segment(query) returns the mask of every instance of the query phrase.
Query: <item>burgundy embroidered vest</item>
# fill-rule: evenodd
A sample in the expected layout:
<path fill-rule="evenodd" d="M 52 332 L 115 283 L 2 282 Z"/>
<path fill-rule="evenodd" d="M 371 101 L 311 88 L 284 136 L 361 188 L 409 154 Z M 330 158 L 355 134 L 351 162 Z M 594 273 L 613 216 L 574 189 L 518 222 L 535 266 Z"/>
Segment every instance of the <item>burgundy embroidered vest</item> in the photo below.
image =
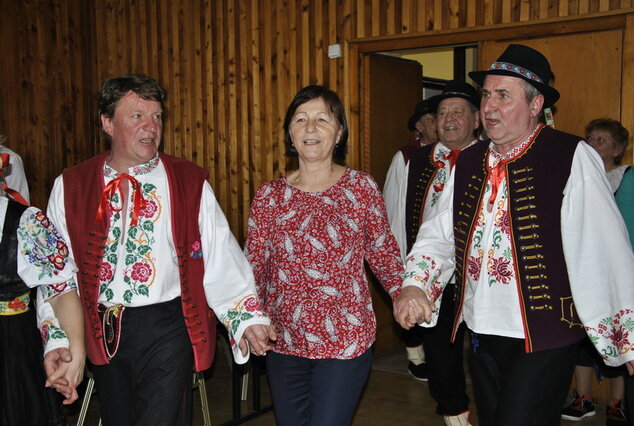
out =
<path fill-rule="evenodd" d="M 407 252 L 409 253 L 416 239 L 419 228 L 422 221 L 426 199 L 438 168 L 433 161 L 433 148 L 437 144 L 430 144 L 409 151 L 407 159 L 409 160 L 405 215 L 406 236 Z"/>
<path fill-rule="evenodd" d="M 515 273 L 517 278 L 522 320 L 524 326 L 526 351 L 531 352 L 561 347 L 577 342 L 586 335 L 574 308 L 562 245 L 560 217 L 564 189 L 570 174 L 573 156 L 581 138 L 548 128 L 543 128 L 523 154 L 506 164 L 506 179 L 509 194 L 508 207 Z M 454 333 L 461 315 L 466 285 L 465 271 L 468 266 L 468 256 L 479 209 L 489 201 L 483 198 L 487 180 L 486 168 L 488 143 L 480 143 L 466 150 L 459 157 L 455 172 L 454 213 L 454 228 L 457 282 L 461 287 L 456 295 Z"/>
<path fill-rule="evenodd" d="M 171 219 L 173 240 L 177 253 L 180 279 L 182 312 L 193 348 L 196 371 L 202 371 L 210 367 L 214 357 L 216 325 L 215 316 L 206 303 L 203 285 L 204 264 L 202 256 L 192 255 L 192 245 L 200 243 L 198 216 L 203 186 L 208 174 L 205 170 L 188 161 L 161 154 L 161 160 L 165 166 L 170 194 Z M 86 350 L 92 364 L 101 365 L 109 363 L 102 343 L 103 332 L 97 309 L 99 292 L 99 271 L 108 233 L 108 218 L 97 224 L 95 218 L 104 184 L 103 167 L 109 153 L 105 152 L 63 172 L 66 221 L 76 262 L 79 268 L 78 281 L 84 312 Z"/>

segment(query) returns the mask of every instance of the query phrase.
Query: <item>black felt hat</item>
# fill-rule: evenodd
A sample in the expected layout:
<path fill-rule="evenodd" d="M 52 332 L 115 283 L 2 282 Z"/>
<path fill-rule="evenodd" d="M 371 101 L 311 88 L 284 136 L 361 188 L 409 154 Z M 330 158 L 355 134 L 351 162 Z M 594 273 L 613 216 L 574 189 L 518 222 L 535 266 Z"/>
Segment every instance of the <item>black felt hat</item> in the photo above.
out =
<path fill-rule="evenodd" d="M 558 91 L 549 85 L 550 81 L 553 76 L 549 63 L 545 56 L 536 50 L 524 45 L 514 44 L 510 44 L 507 48 L 495 62 L 485 71 L 474 71 L 469 73 L 469 76 L 477 83 L 482 86 L 487 75 L 501 75 L 522 78 L 537 89 L 544 97 L 544 108 L 550 107 L 558 100 L 560 95 Z"/>
<path fill-rule="evenodd" d="M 416 104 L 415 109 L 413 115 L 409 118 L 408 123 L 408 129 L 412 131 L 416 130 L 415 127 L 416 122 L 424 115 L 430 113 L 436 113 L 437 102 L 436 98 L 440 95 L 435 95 Z"/>
<path fill-rule="evenodd" d="M 436 109 L 440 102 L 445 99 L 459 97 L 468 101 L 478 109 L 480 104 L 480 97 L 474 87 L 468 83 L 457 80 L 452 80 L 447 83 L 441 94 L 437 96 L 436 103 Z"/>

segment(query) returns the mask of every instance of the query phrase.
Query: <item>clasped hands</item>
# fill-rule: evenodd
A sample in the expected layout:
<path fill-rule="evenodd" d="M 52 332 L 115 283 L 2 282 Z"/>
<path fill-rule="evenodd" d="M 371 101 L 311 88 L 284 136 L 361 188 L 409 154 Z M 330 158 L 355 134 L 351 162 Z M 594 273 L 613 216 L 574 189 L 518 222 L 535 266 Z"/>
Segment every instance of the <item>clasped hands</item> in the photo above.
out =
<path fill-rule="evenodd" d="M 434 305 L 429 300 L 422 289 L 414 286 L 403 287 L 399 295 L 394 301 L 393 305 L 394 311 L 394 318 L 404 329 L 411 329 L 414 325 L 425 322 L 427 323 L 431 322 L 432 313 L 434 309 Z"/>
<path fill-rule="evenodd" d="M 77 354 L 73 355 L 69 349 L 65 348 L 58 348 L 48 352 L 44 357 L 44 367 L 47 378 L 45 386 L 54 388 L 65 397 L 63 404 L 67 405 L 72 403 L 78 399 L 77 386 L 82 383 L 85 365 L 85 354 Z"/>
<path fill-rule="evenodd" d="M 276 340 L 277 336 L 273 325 L 255 324 L 246 328 L 238 344 L 243 356 L 247 356 L 250 347 L 251 352 L 259 356 L 264 356 L 268 350 L 272 349 L 271 342 Z"/>

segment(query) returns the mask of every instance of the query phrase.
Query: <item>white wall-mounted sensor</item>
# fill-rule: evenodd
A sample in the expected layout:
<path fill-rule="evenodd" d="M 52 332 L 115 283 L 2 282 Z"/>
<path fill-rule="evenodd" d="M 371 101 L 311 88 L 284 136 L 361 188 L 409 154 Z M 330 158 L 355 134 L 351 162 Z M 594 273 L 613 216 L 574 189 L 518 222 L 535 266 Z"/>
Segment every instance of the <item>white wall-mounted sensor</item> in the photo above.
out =
<path fill-rule="evenodd" d="M 341 45 L 339 44 L 328 45 L 328 57 L 332 59 L 338 58 L 342 57 Z"/>

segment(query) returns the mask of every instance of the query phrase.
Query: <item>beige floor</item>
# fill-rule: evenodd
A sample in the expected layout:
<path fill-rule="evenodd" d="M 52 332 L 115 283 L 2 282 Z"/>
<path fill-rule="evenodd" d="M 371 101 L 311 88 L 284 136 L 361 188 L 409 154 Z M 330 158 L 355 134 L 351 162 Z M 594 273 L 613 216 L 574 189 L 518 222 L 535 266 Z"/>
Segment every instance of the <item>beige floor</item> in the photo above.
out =
<path fill-rule="evenodd" d="M 407 374 L 405 351 L 375 360 L 368 383 L 360 402 L 353 424 L 354 426 L 393 425 L 440 426 L 444 424 L 441 418 L 435 414 L 435 403 L 429 395 L 427 383 L 416 381 Z M 231 374 L 227 360 L 221 351 L 215 365 L 207 374 L 206 387 L 210 408 L 212 425 L 219 425 L 231 421 L 232 415 L 231 390 Z M 605 408 L 598 406 L 596 416 L 579 422 L 562 421 L 561 425 L 569 426 L 574 425 L 585 426 L 605 424 Z M 98 425 L 98 395 L 93 395 L 85 425 Z M 270 411 L 244 423 L 248 425 L 275 425 L 274 414 Z M 194 426 L 203 425 L 199 392 L 194 391 Z M 252 387 L 250 384 L 247 400 L 240 404 L 242 416 L 249 413 L 253 401 Z M 267 406 L 270 402 L 265 377 L 261 379 L 262 392 L 261 390 L 262 407 Z M 69 408 L 69 424 L 76 425 L 79 403 Z M 468 391 L 471 397 L 471 387 L 468 382 Z M 477 426 L 477 421 L 473 415 L 473 424 Z"/>

